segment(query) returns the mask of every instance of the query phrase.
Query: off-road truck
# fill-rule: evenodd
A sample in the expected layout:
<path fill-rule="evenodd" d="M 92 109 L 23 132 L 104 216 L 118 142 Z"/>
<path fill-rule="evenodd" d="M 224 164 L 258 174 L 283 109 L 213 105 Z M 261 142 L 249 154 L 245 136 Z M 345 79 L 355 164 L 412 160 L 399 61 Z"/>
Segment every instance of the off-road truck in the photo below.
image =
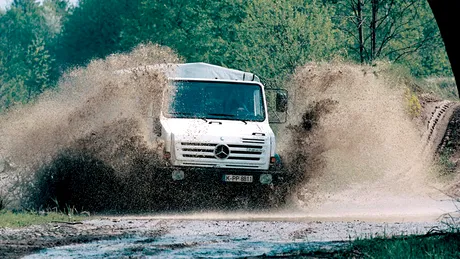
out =
<path fill-rule="evenodd" d="M 212 181 L 218 184 L 233 186 L 237 188 L 259 188 L 275 189 L 284 183 L 286 176 L 281 168 L 281 160 L 276 151 L 276 142 L 275 135 L 269 123 L 269 116 L 266 92 L 271 91 L 272 100 L 268 100 L 276 113 L 285 113 L 287 109 L 287 91 L 280 89 L 266 90 L 258 77 L 251 73 L 204 63 L 169 64 L 162 68 L 169 80 L 169 86 L 164 93 L 162 108 L 160 115 L 157 137 L 161 138 L 164 148 L 164 158 L 167 162 L 166 175 L 175 181 Z"/>

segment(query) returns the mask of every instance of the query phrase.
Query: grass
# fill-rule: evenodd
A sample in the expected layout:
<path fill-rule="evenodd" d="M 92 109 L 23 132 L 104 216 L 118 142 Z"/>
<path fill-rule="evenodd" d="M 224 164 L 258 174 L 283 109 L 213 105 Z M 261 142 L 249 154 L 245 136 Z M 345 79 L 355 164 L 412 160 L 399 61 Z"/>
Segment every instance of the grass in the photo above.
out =
<path fill-rule="evenodd" d="M 455 172 L 456 167 L 456 163 L 452 162 L 451 159 L 452 155 L 456 152 L 452 147 L 444 147 L 440 152 L 439 150 L 438 158 L 438 162 L 442 168 L 441 172 L 443 175 L 447 175 Z"/>
<path fill-rule="evenodd" d="M 460 232 L 451 232 L 447 233 L 439 233 L 423 235 L 416 235 L 386 238 L 378 238 L 358 240 L 354 241 L 349 248 L 343 251 L 340 257 L 353 258 L 460 258 Z"/>
<path fill-rule="evenodd" d="M 426 92 L 433 94 L 445 100 L 458 101 L 458 92 L 455 80 L 453 77 L 442 77 L 440 78 L 428 78 L 419 82 L 419 86 Z"/>
<path fill-rule="evenodd" d="M 74 215 L 73 213 L 53 212 L 31 212 L 23 211 L 19 212 L 8 210 L 2 210 L 0 213 L 0 228 L 6 228 L 4 227 L 13 228 L 17 228 L 24 227 L 32 225 L 36 225 L 55 222 L 67 222 L 72 223 L 77 222 L 82 220 L 86 220 L 90 217 L 82 215 Z"/>
<path fill-rule="evenodd" d="M 300 258 L 383 258 L 394 258 L 398 259 L 415 258 L 419 259 L 432 258 L 460 258 L 460 230 L 458 218 L 446 213 L 441 221 L 445 224 L 445 229 L 433 228 L 425 234 L 399 235 L 395 235 L 389 236 L 385 234 L 381 236 L 372 236 L 350 240 L 349 243 L 336 250 L 326 250 L 312 251 L 302 255 Z"/>
<path fill-rule="evenodd" d="M 405 258 L 422 258 L 460 258 L 460 230 L 452 228 L 451 230 L 444 232 L 430 232 L 424 235 L 406 235 L 387 237 L 378 237 L 359 239 L 350 242 L 350 244 L 338 250 L 332 251 L 312 251 L 302 255 L 300 258 L 383 258 Z"/>

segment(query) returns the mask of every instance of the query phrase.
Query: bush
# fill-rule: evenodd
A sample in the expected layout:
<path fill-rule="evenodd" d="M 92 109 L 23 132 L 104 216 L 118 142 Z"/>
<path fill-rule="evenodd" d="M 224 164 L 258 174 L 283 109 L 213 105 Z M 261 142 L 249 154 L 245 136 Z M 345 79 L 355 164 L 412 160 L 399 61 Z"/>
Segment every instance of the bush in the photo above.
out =
<path fill-rule="evenodd" d="M 418 96 L 408 88 L 407 87 L 405 94 L 406 103 L 408 112 L 409 114 L 412 118 L 419 117 L 421 113 L 421 105 Z"/>

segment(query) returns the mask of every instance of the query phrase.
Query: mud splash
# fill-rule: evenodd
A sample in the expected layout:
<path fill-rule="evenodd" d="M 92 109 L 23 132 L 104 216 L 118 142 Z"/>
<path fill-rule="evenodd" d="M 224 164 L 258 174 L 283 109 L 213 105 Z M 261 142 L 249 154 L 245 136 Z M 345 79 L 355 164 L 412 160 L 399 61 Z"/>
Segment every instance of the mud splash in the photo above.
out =
<path fill-rule="evenodd" d="M 436 202 L 447 198 L 442 191 L 444 184 L 437 177 L 437 173 L 432 164 L 432 154 L 422 152 L 426 144 L 422 139 L 424 129 L 417 120 L 410 117 L 405 92 L 407 88 L 402 81 L 381 67 L 369 67 L 345 64 L 330 64 L 313 63 L 298 69 L 289 85 L 291 99 L 289 119 L 288 123 L 280 130 L 280 151 L 292 171 L 301 173 L 298 177 L 301 183 L 293 193 L 292 201 L 295 206 L 311 215 L 323 217 L 369 215 L 394 215 L 439 214 L 455 211 L 455 205 Z"/>
<path fill-rule="evenodd" d="M 162 63 L 176 63 L 180 61 L 172 51 L 166 48 L 152 45 L 141 45 L 128 54 L 111 55 L 104 60 L 94 60 L 86 68 L 77 68 L 65 74 L 60 81 L 58 89 L 45 93 L 34 103 L 10 111 L 0 118 L 0 156 L 8 168 L 3 167 L 2 172 L 4 177 L 2 189 L 7 189 L 9 206 L 13 207 L 24 206 L 75 206 L 79 209 L 106 209 L 129 208 L 131 203 L 141 207 L 144 195 L 154 195 L 144 183 L 153 175 L 139 172 L 154 171 L 159 160 L 158 148 L 155 138 L 151 135 L 154 119 L 158 117 L 163 89 L 167 82 L 163 75 L 155 71 L 135 71 L 131 73 L 113 73 L 122 69 Z"/>
<path fill-rule="evenodd" d="M 64 75 L 57 90 L 45 93 L 34 103 L 11 111 L 0 117 L 0 185 L 3 193 L 7 193 L 8 206 L 42 208 L 71 206 L 79 209 L 114 212 L 167 210 L 176 207 L 200 211 L 200 200 L 208 205 L 221 202 L 219 192 L 192 200 L 187 193 L 172 198 L 168 192 L 177 187 L 165 182 L 166 177 L 161 173 L 161 145 L 152 133 L 160 110 L 161 96 L 167 80 L 162 74 L 154 71 L 135 71 L 131 73 L 112 73 L 118 70 L 152 64 L 176 63 L 180 61 L 169 49 L 148 45 L 139 47 L 128 54 L 113 55 L 104 60 L 93 61 L 85 68 L 78 68 Z M 297 186 L 292 191 L 292 203 L 288 204 L 288 213 L 305 212 L 310 217 L 335 218 L 339 215 L 346 217 L 399 214 L 404 215 L 447 212 L 451 210 L 435 200 L 446 198 L 438 190 L 442 187 L 431 164 L 431 156 L 423 153 L 422 131 L 419 124 L 408 115 L 405 97 L 405 85 L 395 77 L 381 68 L 344 64 L 314 64 L 299 68 L 288 85 L 291 94 L 288 122 L 278 129 L 278 148 L 288 169 L 296 178 Z M 206 186 L 196 186 L 191 189 L 206 190 Z M 171 198 L 180 201 L 176 204 L 171 202 Z"/>

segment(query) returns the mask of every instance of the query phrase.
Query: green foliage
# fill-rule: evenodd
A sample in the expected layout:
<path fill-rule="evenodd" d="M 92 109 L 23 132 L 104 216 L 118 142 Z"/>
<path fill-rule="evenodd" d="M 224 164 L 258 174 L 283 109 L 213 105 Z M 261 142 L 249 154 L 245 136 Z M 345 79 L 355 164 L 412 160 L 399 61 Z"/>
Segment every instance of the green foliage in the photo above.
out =
<path fill-rule="evenodd" d="M 48 48 L 52 41 L 54 35 L 50 32 L 44 15 L 45 11 L 39 4 L 32 0 L 16 0 L 13 4 L 5 13 L 0 13 L 0 83 L 0 111 L 7 108 L 16 103 L 23 103 L 27 102 L 39 94 L 52 85 L 52 80 L 57 77 L 53 72 L 54 60 Z"/>
<path fill-rule="evenodd" d="M 348 49 L 349 57 L 357 61 L 363 58 L 364 62 L 369 63 L 379 60 L 387 60 L 405 65 L 410 68 L 413 75 L 420 76 L 439 75 L 452 76 L 450 65 L 437 25 L 427 1 L 406 0 L 349 1 L 339 0 L 337 1 L 327 1 L 332 6 L 335 13 L 334 18 L 334 25 L 347 36 L 344 47 Z M 363 31 L 363 43 L 364 51 L 360 54 L 358 27 L 361 23 Z M 362 2 L 362 22 L 358 23 L 357 6 L 358 2 Z M 376 3 L 376 17 L 372 15 L 372 3 Z M 375 32 L 375 50 L 372 46 L 372 36 Z M 375 31 L 372 27 L 372 23 L 375 19 Z"/>
<path fill-rule="evenodd" d="M 72 66 L 86 65 L 90 60 L 119 52 L 129 51 L 141 43 L 154 43 L 170 47 L 188 62 L 207 62 L 228 67 L 251 71 L 259 75 L 267 86 L 282 86 L 284 79 L 298 67 L 310 61 L 327 61 L 333 59 L 360 61 L 363 54 L 366 62 L 387 61 L 407 67 L 413 75 L 421 77 L 451 77 L 452 73 L 440 34 L 432 13 L 426 1 L 381 0 L 375 1 L 363 1 L 363 14 L 364 52 L 360 54 L 355 9 L 357 1 L 339 0 L 226 0 L 222 1 L 196 0 L 80 0 L 78 6 L 70 8 L 67 0 L 45 0 L 41 3 L 34 0 L 16 0 L 4 11 L 0 11 L 0 111 L 19 103 L 28 102 L 45 90 L 55 85 L 62 72 Z M 377 3 L 376 29 L 372 30 L 372 3 Z M 372 44 L 372 31 L 376 34 L 375 49 L 371 48 Z"/>
<path fill-rule="evenodd" d="M 252 71 L 258 74 L 266 82 L 279 81 L 299 66 L 309 60 L 318 59 L 327 59 L 336 54 L 335 34 L 328 9 L 315 1 L 260 0 L 252 1 L 229 0 L 225 1 L 171 1 L 143 1 L 139 9 L 139 17 L 126 20 L 122 35 L 121 45 L 126 49 L 140 42 L 150 41 L 173 48 L 189 62 L 200 61 Z"/>
<path fill-rule="evenodd" d="M 454 152 L 453 148 L 449 147 L 444 147 L 439 153 L 438 161 L 442 168 L 441 173 L 446 174 L 450 174 L 454 172 L 456 168 L 456 163 L 454 163 L 451 159 L 451 158 L 454 153 Z"/>
<path fill-rule="evenodd" d="M 59 37 L 59 46 L 58 50 L 60 64 L 64 67 L 79 65 L 86 65 L 92 58 L 103 58 L 108 55 L 119 51 L 120 34 L 122 27 L 122 19 L 130 15 L 134 15 L 139 1 L 135 0 L 108 0 L 104 1 L 96 0 L 80 0 L 78 6 L 70 10 L 70 13 L 64 21 L 61 35 Z"/>
<path fill-rule="evenodd" d="M 421 111 L 421 107 L 422 108 L 418 97 L 416 93 L 412 92 L 409 88 L 407 88 L 405 94 L 406 105 L 409 115 L 414 118 L 420 116 Z"/>
<path fill-rule="evenodd" d="M 428 5 L 428 1 L 415 1 L 409 15 L 396 16 L 401 19 L 401 23 L 405 24 L 402 28 L 403 31 L 396 40 L 389 42 L 389 48 L 393 52 L 389 55 L 389 59 L 395 61 L 408 67 L 413 75 L 421 77 L 426 77 L 431 75 L 444 76 L 453 76 L 450 65 L 440 33 L 431 10 Z"/>
<path fill-rule="evenodd" d="M 13 228 L 25 227 L 31 225 L 44 224 L 58 221 L 61 222 L 75 222 L 81 220 L 88 219 L 88 217 L 84 215 L 76 215 L 75 210 L 68 213 L 60 212 L 27 212 L 25 211 L 17 212 L 5 210 L 0 210 L 0 228 L 8 227 Z"/>
<path fill-rule="evenodd" d="M 421 81 L 420 85 L 424 91 L 432 94 L 437 97 L 441 99 L 448 100 L 457 101 L 459 97 L 458 92 L 457 86 L 454 77 L 429 77 L 431 78 L 426 78 Z"/>
<path fill-rule="evenodd" d="M 227 54 L 227 47 L 228 43 L 236 40 L 235 36 L 237 28 L 246 14 L 245 9 L 246 1 L 233 0 L 221 1 L 214 1 L 200 0 L 196 1 L 168 0 L 161 0 L 159 1 L 142 1 L 139 10 L 138 16 L 125 20 L 122 33 L 121 48 L 128 49 L 136 45 L 140 42 L 151 42 L 171 47 L 178 53 L 190 62 L 198 61 L 209 62 L 221 65 L 226 64 Z"/>
<path fill-rule="evenodd" d="M 333 26 L 330 19 L 331 15 L 328 9 L 315 1 L 257 0 L 248 4 L 246 17 L 236 30 L 237 40 L 229 43 L 226 65 L 256 72 L 267 84 L 281 85 L 281 81 L 297 67 L 311 60 L 329 59 L 334 56 L 337 49 Z"/>

